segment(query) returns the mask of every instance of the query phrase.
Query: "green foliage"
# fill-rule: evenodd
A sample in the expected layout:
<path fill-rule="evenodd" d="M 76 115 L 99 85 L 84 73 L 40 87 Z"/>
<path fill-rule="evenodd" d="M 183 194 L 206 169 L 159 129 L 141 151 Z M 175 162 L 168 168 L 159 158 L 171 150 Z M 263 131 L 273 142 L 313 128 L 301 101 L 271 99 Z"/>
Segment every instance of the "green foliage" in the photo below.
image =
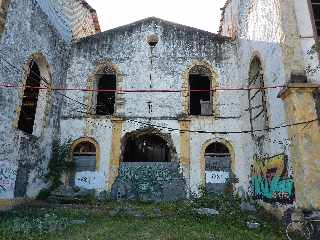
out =
<path fill-rule="evenodd" d="M 50 190 L 45 188 L 46 189 L 42 189 L 39 193 L 37 197 L 38 200 L 46 200 L 50 195 Z"/>
<path fill-rule="evenodd" d="M 49 183 L 50 181 L 51 185 L 51 190 L 53 190 L 57 188 L 61 185 L 62 185 L 61 178 L 62 174 L 66 173 L 69 170 L 73 168 L 73 163 L 70 159 L 70 155 L 71 153 L 70 149 L 71 145 L 71 141 L 70 139 L 63 143 L 62 144 L 58 141 L 53 142 L 53 155 L 49 163 L 48 168 L 48 173 L 46 177 Z"/>
<path fill-rule="evenodd" d="M 228 240 L 279 240 L 286 238 L 275 225 L 279 223 L 273 218 L 268 219 L 265 214 L 262 221 L 259 216 L 255 217 L 245 214 L 240 214 L 236 216 L 220 215 L 212 217 L 203 216 L 197 217 L 193 214 L 196 202 L 186 200 L 176 203 L 163 203 L 159 204 L 112 202 L 96 206 L 74 205 L 50 208 L 42 206 L 28 206 L 8 212 L 0 216 L 0 239 L 13 240 L 19 239 L 30 240 L 53 240 L 57 239 L 80 240 L 98 240 L 155 239 L 163 240 L 176 239 L 194 240 L 205 239 Z M 257 221 L 262 224 L 260 229 L 253 230 L 249 230 L 246 224 L 248 220 Z M 145 218 L 137 218 L 130 214 L 128 209 L 142 214 Z M 155 208 L 160 209 L 162 216 L 155 216 L 154 211 Z M 114 210 L 119 208 L 124 210 L 116 214 L 111 214 Z"/>

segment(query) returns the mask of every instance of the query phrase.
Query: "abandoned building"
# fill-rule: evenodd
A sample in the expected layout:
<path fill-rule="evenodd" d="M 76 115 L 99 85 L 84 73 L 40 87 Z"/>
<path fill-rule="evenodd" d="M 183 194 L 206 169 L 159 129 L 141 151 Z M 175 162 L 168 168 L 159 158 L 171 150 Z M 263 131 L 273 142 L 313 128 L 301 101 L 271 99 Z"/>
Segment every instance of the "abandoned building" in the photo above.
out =
<path fill-rule="evenodd" d="M 28 198 L 35 198 L 40 190 L 51 185 L 46 180 L 48 165 L 56 153 L 53 149 L 56 142 L 62 145 L 70 143 L 69 161 L 72 167 L 62 176 L 64 184 L 95 190 L 97 196 L 104 191 L 116 199 L 173 200 L 197 195 L 203 190 L 218 194 L 228 189 L 253 197 L 274 207 L 292 205 L 308 208 L 320 208 L 320 131 L 319 124 L 320 104 L 317 42 L 320 26 L 320 2 L 313 0 L 227 0 L 223 9 L 220 30 L 216 34 L 152 17 L 101 33 L 96 12 L 83 0 L 0 0 L 0 207 Z"/>

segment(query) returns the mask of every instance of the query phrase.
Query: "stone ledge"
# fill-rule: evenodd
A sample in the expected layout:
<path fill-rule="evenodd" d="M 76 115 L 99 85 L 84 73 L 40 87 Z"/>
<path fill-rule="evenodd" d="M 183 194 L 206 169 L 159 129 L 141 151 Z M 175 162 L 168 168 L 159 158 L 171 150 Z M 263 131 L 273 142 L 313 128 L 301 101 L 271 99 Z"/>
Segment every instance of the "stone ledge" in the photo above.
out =
<path fill-rule="evenodd" d="M 277 96 L 279 98 L 283 99 L 287 97 L 287 96 L 293 92 L 299 92 L 297 91 L 304 92 L 308 92 L 312 93 L 315 90 L 320 88 L 320 86 L 319 84 L 311 83 L 289 83 L 282 89 L 280 91 Z"/>

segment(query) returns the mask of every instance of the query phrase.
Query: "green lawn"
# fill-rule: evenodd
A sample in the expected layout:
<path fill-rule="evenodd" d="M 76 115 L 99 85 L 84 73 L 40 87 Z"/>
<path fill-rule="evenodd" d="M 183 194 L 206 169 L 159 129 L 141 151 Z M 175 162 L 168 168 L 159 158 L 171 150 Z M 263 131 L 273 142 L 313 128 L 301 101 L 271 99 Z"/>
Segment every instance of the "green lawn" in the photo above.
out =
<path fill-rule="evenodd" d="M 21 207 L 6 213 L 0 213 L 0 239 L 9 240 L 20 240 L 36 239 L 55 240 L 59 239 L 82 240 L 113 240 L 120 240 L 124 239 L 133 240 L 137 240 L 144 239 L 148 240 L 191 239 L 250 240 L 263 239 L 268 240 L 279 239 L 285 239 L 279 227 L 280 223 L 275 219 L 268 215 L 262 212 L 254 215 L 243 213 L 236 208 L 230 205 L 226 207 L 222 204 L 216 208 L 222 213 L 218 216 L 209 217 L 197 215 L 192 209 L 196 207 L 207 206 L 211 204 L 185 202 L 170 204 L 124 203 L 116 203 L 110 202 L 97 205 L 64 205 L 46 206 L 37 204 Z M 263 226 L 257 230 L 249 230 L 246 225 L 246 220 L 254 219 Z M 159 216 L 159 210 L 154 209 L 161 209 L 161 216 Z"/>

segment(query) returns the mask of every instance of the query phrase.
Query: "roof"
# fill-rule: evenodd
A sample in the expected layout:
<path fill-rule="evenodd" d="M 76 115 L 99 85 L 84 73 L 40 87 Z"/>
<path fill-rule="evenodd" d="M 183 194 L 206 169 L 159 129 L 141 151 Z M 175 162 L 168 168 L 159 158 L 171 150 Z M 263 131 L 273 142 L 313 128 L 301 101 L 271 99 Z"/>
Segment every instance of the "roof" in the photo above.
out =
<path fill-rule="evenodd" d="M 176 33 L 180 32 L 191 33 L 196 33 L 214 39 L 224 40 L 228 40 L 231 38 L 223 36 L 219 34 L 214 33 L 196 28 L 180 24 L 165 20 L 155 17 L 149 17 L 138 21 L 112 29 L 102 32 L 80 39 L 78 42 L 83 42 L 88 41 L 97 40 L 106 36 L 111 35 L 112 35 L 123 32 L 124 33 L 131 32 L 135 29 L 144 24 L 153 23 L 157 25 L 161 25 L 164 26 L 167 31 L 171 31 L 170 30 L 169 28 L 173 28 Z"/>
<path fill-rule="evenodd" d="M 67 42 L 89 35 L 95 34 L 101 31 L 96 11 L 84 0 L 37 0 L 38 3 L 47 16 L 52 25 L 54 25 L 58 31 Z"/>

